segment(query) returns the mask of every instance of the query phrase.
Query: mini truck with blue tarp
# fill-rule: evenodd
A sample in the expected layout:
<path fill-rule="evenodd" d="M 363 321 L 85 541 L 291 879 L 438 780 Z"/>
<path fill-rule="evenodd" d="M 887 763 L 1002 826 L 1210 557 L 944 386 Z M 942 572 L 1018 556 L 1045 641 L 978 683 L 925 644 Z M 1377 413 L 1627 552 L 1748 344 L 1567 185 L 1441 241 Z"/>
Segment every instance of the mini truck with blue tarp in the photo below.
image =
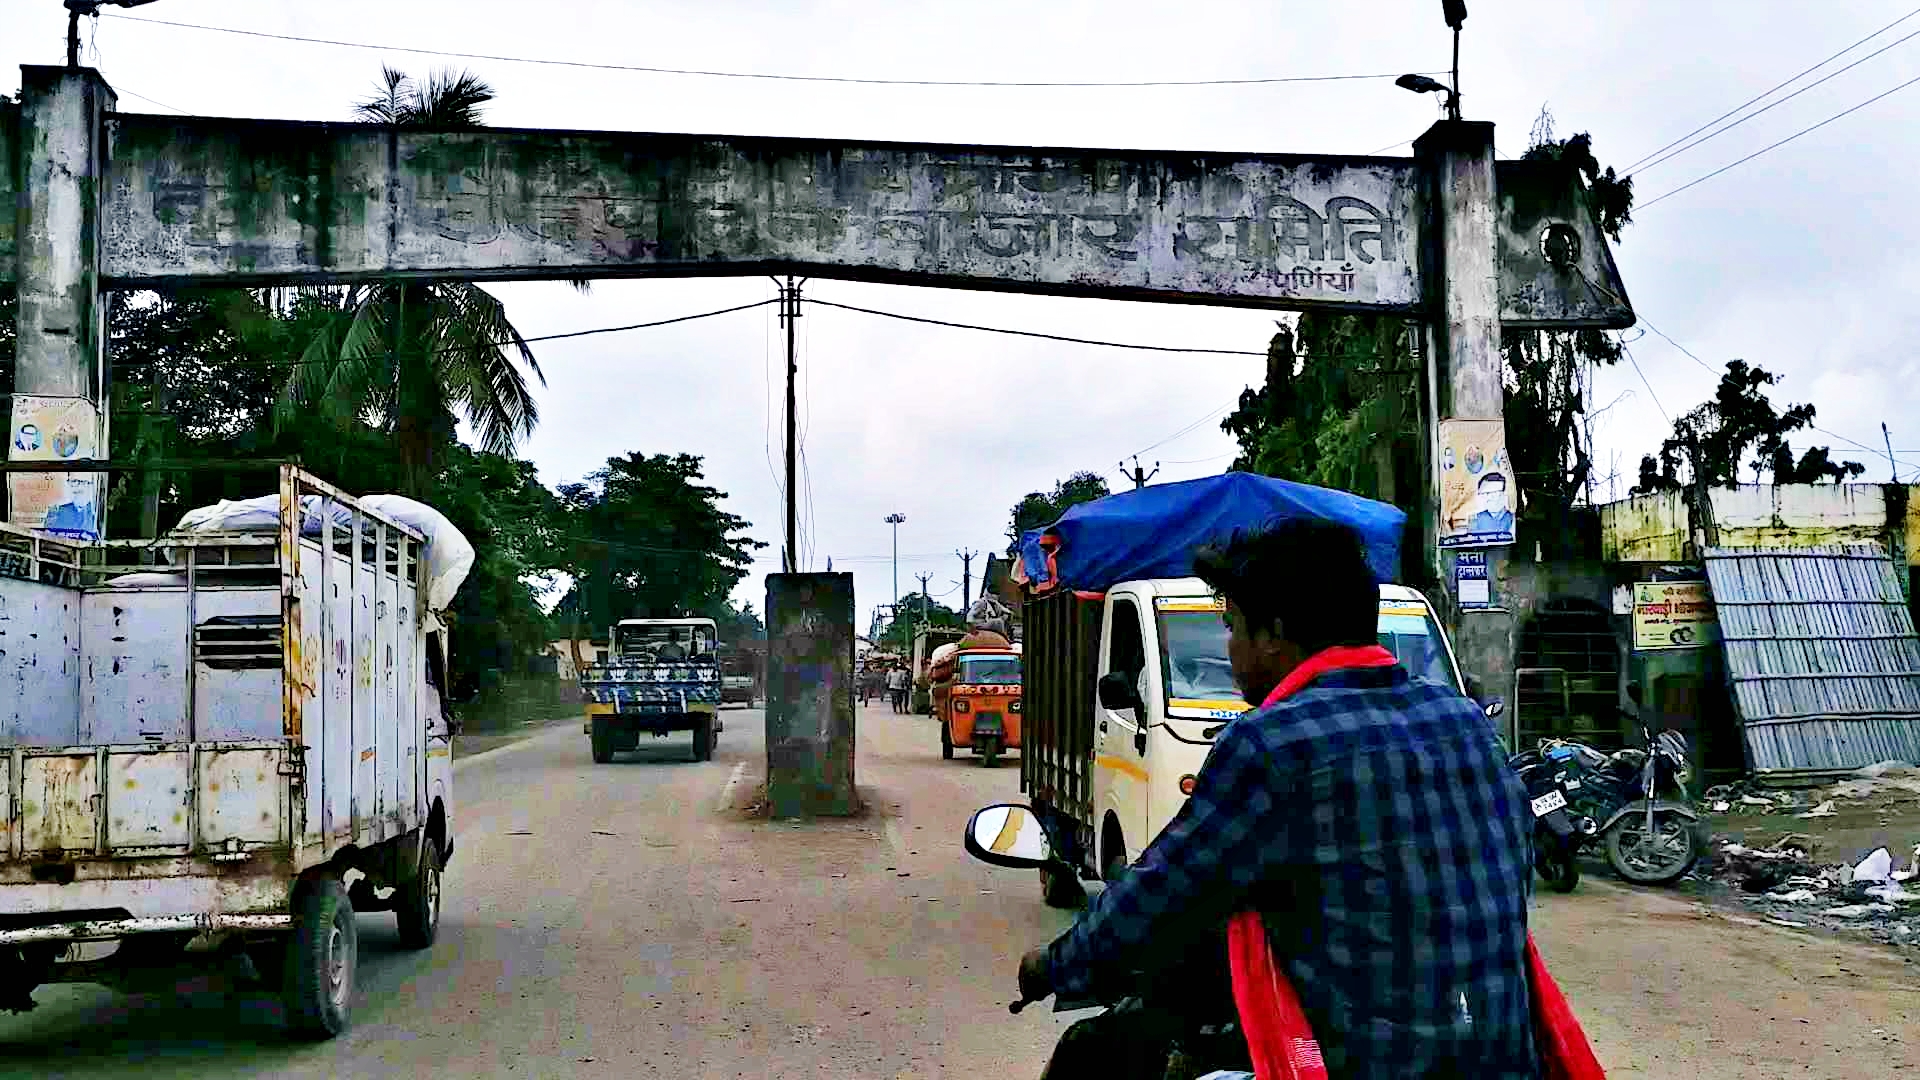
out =
<path fill-rule="evenodd" d="M 580 682 L 586 716 L 584 730 L 590 737 L 593 762 L 607 764 L 616 752 L 636 750 L 643 732 L 659 738 L 677 732 L 691 732 L 693 761 L 710 760 L 722 724 L 717 714 L 724 693 L 716 623 L 709 618 L 623 619 L 610 632 L 607 662 L 582 668 Z"/>
<path fill-rule="evenodd" d="M 1338 521 L 1359 533 L 1380 586 L 1377 637 L 1413 676 L 1463 690 L 1465 683 L 1446 635 L 1420 592 L 1393 583 L 1406 515 L 1389 505 L 1343 493 L 1240 472 L 1149 487 L 1074 506 L 1049 527 L 1024 534 L 1016 577 L 1024 588 L 1022 783 L 1058 860 L 1040 872 L 1046 902 L 1066 908 L 1085 901 L 1079 879 L 1118 877 L 1183 805 L 1218 733 L 1247 709 L 1229 663 L 1222 600 L 1192 572 L 1194 551 L 1243 531 L 1302 517 Z"/>

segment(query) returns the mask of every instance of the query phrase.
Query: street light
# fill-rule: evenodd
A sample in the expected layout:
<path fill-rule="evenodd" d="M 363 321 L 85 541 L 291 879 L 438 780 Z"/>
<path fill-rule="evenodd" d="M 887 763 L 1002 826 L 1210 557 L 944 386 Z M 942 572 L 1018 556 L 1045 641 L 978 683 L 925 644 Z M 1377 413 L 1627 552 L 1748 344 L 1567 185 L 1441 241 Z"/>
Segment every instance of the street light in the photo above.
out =
<path fill-rule="evenodd" d="M 1450 120 L 1459 120 L 1458 94 L 1450 87 L 1427 76 L 1409 73 L 1401 76 L 1396 80 L 1395 85 L 1415 93 L 1445 92 L 1444 104 Z"/>
<path fill-rule="evenodd" d="M 1465 0 L 1442 0 L 1443 18 L 1453 33 L 1452 87 L 1445 85 L 1425 76 L 1414 74 L 1403 75 L 1396 81 L 1396 85 L 1416 93 L 1446 91 L 1445 106 L 1449 120 L 1460 120 L 1459 97 L 1459 54 L 1460 36 L 1467 13 Z"/>
<path fill-rule="evenodd" d="M 893 580 L 891 598 L 889 604 L 893 607 L 897 618 L 897 604 L 899 596 L 898 583 L 898 526 L 906 520 L 903 514 L 896 512 L 886 517 L 884 521 L 892 526 L 893 540 L 892 572 Z"/>

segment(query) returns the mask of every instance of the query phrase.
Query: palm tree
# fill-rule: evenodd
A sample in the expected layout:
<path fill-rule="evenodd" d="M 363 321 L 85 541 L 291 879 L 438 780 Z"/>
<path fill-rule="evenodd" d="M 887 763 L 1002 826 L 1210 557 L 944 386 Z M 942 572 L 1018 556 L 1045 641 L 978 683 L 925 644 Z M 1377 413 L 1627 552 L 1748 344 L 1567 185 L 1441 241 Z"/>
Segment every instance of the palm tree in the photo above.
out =
<path fill-rule="evenodd" d="M 390 432 L 396 442 L 407 494 L 418 499 L 431 492 L 437 475 L 436 450 L 456 440 L 458 419 L 465 418 L 483 450 L 507 455 L 534 428 L 539 414 L 521 367 L 545 384 L 531 348 L 510 321 L 501 302 L 472 282 L 384 282 L 303 289 L 295 301 L 316 326 L 279 399 L 279 418 L 283 424 L 314 408 L 342 423 L 363 422 Z M 376 93 L 356 106 L 356 117 L 366 123 L 445 130 L 480 128 L 481 107 L 496 95 L 486 83 L 468 72 L 438 72 L 421 85 L 395 69 L 384 68 Z"/>

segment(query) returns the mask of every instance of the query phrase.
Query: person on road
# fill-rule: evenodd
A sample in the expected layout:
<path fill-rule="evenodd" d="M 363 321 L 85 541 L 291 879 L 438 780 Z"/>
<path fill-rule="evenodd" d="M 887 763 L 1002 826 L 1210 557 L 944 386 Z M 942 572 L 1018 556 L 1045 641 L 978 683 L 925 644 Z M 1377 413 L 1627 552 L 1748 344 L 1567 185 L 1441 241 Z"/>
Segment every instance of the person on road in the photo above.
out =
<path fill-rule="evenodd" d="M 1359 538 L 1343 525 L 1299 519 L 1197 554 L 1195 573 L 1224 597 L 1230 666 L 1251 710 L 1221 729 L 1184 808 L 1058 940 L 1022 958 L 1020 996 L 1113 1000 L 1139 990 L 1138 976 L 1204 961 L 1205 985 L 1180 984 L 1184 998 L 1220 1002 L 1227 977 L 1224 924 L 1241 911 L 1259 913 L 1277 969 L 1297 992 L 1333 1080 L 1453 1077 L 1481 1080 L 1536 1080 L 1526 948 L 1532 833 L 1527 799 L 1482 709 L 1452 688 L 1414 678 L 1377 644 L 1378 588 Z M 1164 1034 L 1124 1012 L 1081 1021 L 1063 1037 L 1045 1076 L 1114 1075 L 1121 1060 L 1165 1060 Z M 1165 989 L 1174 983 L 1160 973 L 1148 985 Z"/>
<path fill-rule="evenodd" d="M 906 709 L 906 700 L 908 684 L 908 675 L 904 667 L 896 666 L 888 674 L 888 686 L 891 705 L 895 713 L 904 713 Z"/>

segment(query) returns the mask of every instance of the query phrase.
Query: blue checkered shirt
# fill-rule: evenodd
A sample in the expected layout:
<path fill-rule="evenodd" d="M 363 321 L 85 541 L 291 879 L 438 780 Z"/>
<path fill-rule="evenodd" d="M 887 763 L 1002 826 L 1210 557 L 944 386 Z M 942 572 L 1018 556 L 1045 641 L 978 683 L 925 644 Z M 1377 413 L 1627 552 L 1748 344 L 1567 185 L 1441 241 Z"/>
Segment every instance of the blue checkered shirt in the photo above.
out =
<path fill-rule="evenodd" d="M 1137 986 L 1129 972 L 1153 970 L 1188 947 L 1217 947 L 1225 920 L 1240 910 L 1260 910 L 1279 967 L 1300 998 L 1334 1080 L 1470 1077 L 1480 1080 L 1536 1080 L 1525 947 L 1533 822 L 1525 793 L 1482 710 L 1450 688 L 1412 678 L 1398 666 L 1329 671 L 1278 704 L 1243 714 L 1219 733 L 1188 802 L 1126 872 L 1048 949 L 1053 986 L 1065 997 L 1109 996 Z"/>

